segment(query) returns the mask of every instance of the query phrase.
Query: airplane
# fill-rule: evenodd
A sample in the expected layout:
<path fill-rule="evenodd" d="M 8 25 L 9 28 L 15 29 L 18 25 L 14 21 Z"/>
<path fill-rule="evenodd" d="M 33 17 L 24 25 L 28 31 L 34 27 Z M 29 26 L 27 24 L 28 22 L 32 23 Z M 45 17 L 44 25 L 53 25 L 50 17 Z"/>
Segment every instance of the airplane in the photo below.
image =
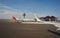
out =
<path fill-rule="evenodd" d="M 34 14 L 35 18 L 36 19 L 19 19 L 14 16 L 12 18 L 14 22 L 27 22 L 25 21 L 30 22 L 35 22 L 33 23 L 37 22 L 39 23 L 42 22 L 44 24 L 52 24 L 56 27 L 59 27 L 55 30 L 60 30 L 60 23 L 56 22 L 47 21 L 43 21 L 38 18 L 36 14 Z"/>
<path fill-rule="evenodd" d="M 34 14 L 35 18 L 33 19 L 21 19 L 17 18 L 14 16 L 12 16 L 12 20 L 15 22 L 22 22 L 20 21 L 25 22 L 40 22 L 41 20 L 36 16 L 38 15 Z"/>
<path fill-rule="evenodd" d="M 14 15 L 12 18 L 13 22 L 34 22 L 36 20 L 34 19 L 22 19 L 16 18 Z"/>

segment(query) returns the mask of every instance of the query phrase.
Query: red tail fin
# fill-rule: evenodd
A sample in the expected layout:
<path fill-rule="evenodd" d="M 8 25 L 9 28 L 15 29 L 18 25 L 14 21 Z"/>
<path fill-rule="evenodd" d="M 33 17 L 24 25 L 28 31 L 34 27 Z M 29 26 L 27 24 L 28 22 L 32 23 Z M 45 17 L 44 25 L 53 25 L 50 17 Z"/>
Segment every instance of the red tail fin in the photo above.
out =
<path fill-rule="evenodd" d="M 16 17 L 13 16 L 12 18 L 15 23 L 17 21 Z"/>

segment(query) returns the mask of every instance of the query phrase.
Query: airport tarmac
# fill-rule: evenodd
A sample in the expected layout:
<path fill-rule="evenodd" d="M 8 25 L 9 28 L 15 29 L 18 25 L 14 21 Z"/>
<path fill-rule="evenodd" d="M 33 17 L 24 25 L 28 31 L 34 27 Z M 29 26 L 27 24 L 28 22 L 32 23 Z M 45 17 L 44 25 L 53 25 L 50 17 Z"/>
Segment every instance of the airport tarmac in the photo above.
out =
<path fill-rule="evenodd" d="M 55 34 L 48 31 L 48 29 L 50 29 L 54 31 L 57 31 L 55 29 L 57 28 L 53 26 L 55 25 L 47 24 L 28 24 L 18 23 L 14 22 L 16 23 L 4 21 L 0 21 L 0 38 L 60 38 L 60 36 Z"/>

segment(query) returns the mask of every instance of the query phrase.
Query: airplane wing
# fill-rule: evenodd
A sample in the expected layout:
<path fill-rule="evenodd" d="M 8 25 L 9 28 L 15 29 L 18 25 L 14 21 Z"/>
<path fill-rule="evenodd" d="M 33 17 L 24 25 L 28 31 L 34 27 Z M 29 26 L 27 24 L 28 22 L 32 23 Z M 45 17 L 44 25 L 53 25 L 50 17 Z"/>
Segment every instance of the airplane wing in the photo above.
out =
<path fill-rule="evenodd" d="M 55 27 L 59 27 L 55 30 L 60 30 L 60 23 L 56 22 L 48 22 L 44 21 L 45 24 L 53 24 Z"/>
<path fill-rule="evenodd" d="M 40 20 L 36 15 L 35 13 L 34 15 L 37 21 L 42 22 L 45 24 L 52 24 L 56 27 L 59 27 L 55 30 L 60 30 L 60 23 L 54 22 L 48 22 Z"/>

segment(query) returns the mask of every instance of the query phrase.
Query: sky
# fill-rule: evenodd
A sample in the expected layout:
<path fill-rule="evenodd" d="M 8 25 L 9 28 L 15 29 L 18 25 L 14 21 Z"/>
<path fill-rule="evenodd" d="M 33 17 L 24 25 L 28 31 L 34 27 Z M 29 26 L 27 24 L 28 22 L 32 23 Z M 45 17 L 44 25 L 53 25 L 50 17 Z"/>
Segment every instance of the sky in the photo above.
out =
<path fill-rule="evenodd" d="M 0 19 L 5 19 L 9 18 L 9 19 L 13 16 L 15 16 L 19 18 L 23 18 L 22 14 L 25 13 L 26 13 L 26 18 L 33 18 L 35 16 L 32 14 L 36 14 L 41 17 L 42 16 L 49 16 L 47 15 L 51 16 L 55 16 L 60 18 L 60 0 L 0 0 Z"/>

